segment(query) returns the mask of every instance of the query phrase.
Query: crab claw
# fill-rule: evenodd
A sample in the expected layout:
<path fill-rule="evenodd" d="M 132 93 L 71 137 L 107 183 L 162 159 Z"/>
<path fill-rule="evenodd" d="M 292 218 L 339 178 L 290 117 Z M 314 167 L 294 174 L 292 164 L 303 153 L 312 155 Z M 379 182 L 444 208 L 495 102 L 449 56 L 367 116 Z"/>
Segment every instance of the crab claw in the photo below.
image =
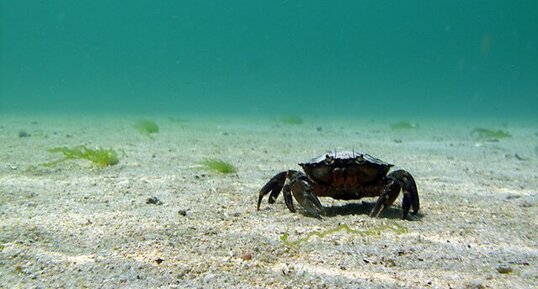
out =
<path fill-rule="evenodd" d="M 324 213 L 323 207 L 320 202 L 318 197 L 315 195 L 314 190 L 307 177 L 305 174 L 298 172 L 294 172 L 288 175 L 288 180 L 284 187 L 283 193 L 285 197 L 286 203 L 291 212 L 295 212 L 293 205 L 291 196 L 290 191 L 299 204 L 310 214 L 319 219 Z"/>
<path fill-rule="evenodd" d="M 402 206 L 403 212 L 402 219 L 407 219 L 410 208 L 413 207 L 413 215 L 417 214 L 420 207 L 418 193 L 414 179 L 409 173 L 403 170 L 397 170 L 387 175 L 387 182 L 376 204 L 370 213 L 370 216 L 377 217 L 388 207 L 393 203 L 398 196 L 401 190 L 404 192 Z"/>
<path fill-rule="evenodd" d="M 264 196 L 270 193 L 268 203 L 273 204 L 282 190 L 286 205 L 291 212 L 296 212 L 293 202 L 293 198 L 310 214 L 318 218 L 324 214 L 323 208 L 317 196 L 315 195 L 314 190 L 307 177 L 304 173 L 293 170 L 289 170 L 277 174 L 264 185 L 260 191 L 257 206 L 258 211 Z"/>
<path fill-rule="evenodd" d="M 260 191 L 257 206 L 257 210 L 259 210 L 263 197 L 269 193 L 271 193 L 268 201 L 270 204 L 274 203 L 276 199 L 280 193 L 283 187 L 286 180 L 287 174 L 288 176 L 288 171 L 284 171 L 277 174 L 273 177 L 264 185 Z"/>

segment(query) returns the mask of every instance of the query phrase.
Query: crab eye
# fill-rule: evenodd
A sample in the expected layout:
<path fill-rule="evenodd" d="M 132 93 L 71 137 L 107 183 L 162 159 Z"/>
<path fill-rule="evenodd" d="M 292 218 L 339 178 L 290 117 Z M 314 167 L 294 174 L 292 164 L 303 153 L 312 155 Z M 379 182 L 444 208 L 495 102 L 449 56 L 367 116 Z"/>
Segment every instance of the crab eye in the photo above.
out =
<path fill-rule="evenodd" d="M 326 157 L 324 161 L 326 164 L 332 164 L 334 161 L 334 157 L 330 156 L 331 155 L 326 155 Z"/>
<path fill-rule="evenodd" d="M 364 162 L 364 158 L 362 154 L 358 155 L 357 155 L 355 159 L 356 163 L 362 163 Z"/>

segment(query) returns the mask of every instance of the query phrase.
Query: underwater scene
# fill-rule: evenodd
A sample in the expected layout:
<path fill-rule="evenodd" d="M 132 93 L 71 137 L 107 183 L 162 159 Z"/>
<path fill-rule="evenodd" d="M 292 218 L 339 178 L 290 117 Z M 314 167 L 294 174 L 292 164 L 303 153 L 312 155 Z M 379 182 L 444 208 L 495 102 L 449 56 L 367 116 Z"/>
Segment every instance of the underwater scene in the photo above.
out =
<path fill-rule="evenodd" d="M 502 288 L 538 288 L 538 20 L 538 1 L 325 1 L 319 0 L 231 1 L 102 1 L 26 1 L 0 0 L 0 288 Z"/>

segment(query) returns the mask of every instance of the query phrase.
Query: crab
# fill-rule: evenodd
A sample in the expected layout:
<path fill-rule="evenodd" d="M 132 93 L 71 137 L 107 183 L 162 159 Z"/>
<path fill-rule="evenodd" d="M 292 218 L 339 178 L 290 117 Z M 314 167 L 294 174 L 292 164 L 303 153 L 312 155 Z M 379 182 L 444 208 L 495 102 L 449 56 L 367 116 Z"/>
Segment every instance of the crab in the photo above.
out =
<path fill-rule="evenodd" d="M 364 197 L 378 197 L 377 201 L 369 215 L 373 217 L 377 217 L 396 200 L 401 191 L 403 191 L 402 211 L 403 209 L 402 219 L 408 219 L 410 209 L 413 209 L 412 215 L 416 215 L 419 209 L 419 197 L 415 181 L 411 174 L 401 169 L 390 171 L 393 165 L 385 162 L 365 153 L 344 151 L 339 153 L 334 152 L 323 154 L 308 162 L 299 164 L 304 172 L 293 170 L 289 170 L 278 173 L 267 182 L 260 190 L 257 206 L 259 211 L 263 197 L 270 193 L 268 203 L 273 204 L 281 191 L 284 196 L 285 204 L 291 212 L 297 212 L 293 203 L 293 197 L 306 212 L 315 217 L 319 218 L 326 213 L 318 197 L 331 197 L 335 199 L 347 200 L 360 199 Z"/>

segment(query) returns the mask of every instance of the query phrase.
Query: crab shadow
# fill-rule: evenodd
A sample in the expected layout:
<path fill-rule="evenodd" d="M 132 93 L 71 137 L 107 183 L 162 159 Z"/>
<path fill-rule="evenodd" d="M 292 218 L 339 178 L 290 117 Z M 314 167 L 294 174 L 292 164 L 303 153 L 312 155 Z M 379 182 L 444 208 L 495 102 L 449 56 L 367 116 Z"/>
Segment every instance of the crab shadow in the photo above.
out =
<path fill-rule="evenodd" d="M 374 207 L 375 203 L 362 202 L 360 203 L 348 203 L 340 205 L 328 206 L 324 207 L 325 215 L 327 217 L 332 217 L 340 215 L 369 215 L 371 211 Z M 392 206 L 385 209 L 380 216 L 380 218 L 391 219 L 402 219 L 402 211 L 401 207 Z M 414 219 L 421 219 L 422 214 L 418 213 L 417 215 L 412 217 Z"/>

